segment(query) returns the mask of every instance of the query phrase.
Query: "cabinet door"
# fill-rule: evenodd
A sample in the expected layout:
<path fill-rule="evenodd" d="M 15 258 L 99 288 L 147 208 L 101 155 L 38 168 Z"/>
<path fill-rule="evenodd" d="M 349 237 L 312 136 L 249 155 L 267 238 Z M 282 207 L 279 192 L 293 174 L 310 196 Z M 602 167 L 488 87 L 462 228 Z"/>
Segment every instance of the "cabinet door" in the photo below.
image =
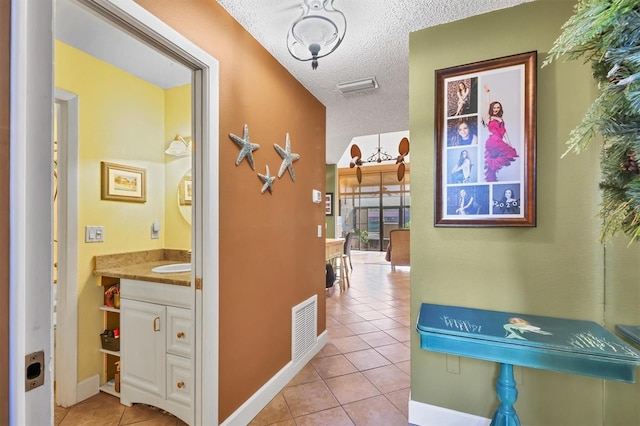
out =
<path fill-rule="evenodd" d="M 127 390 L 130 386 L 164 399 L 166 397 L 165 356 L 166 343 L 165 338 L 166 316 L 166 310 L 165 306 L 125 299 L 121 299 L 121 390 L 123 394 L 123 399 L 127 400 Z"/>
<path fill-rule="evenodd" d="M 190 310 L 168 306 L 167 309 L 167 353 L 173 354 L 189 358 L 191 358 L 191 348 L 193 341 Z"/>
<path fill-rule="evenodd" d="M 193 382 L 191 372 L 191 363 L 189 359 L 168 354 L 167 355 L 167 400 L 184 407 L 188 409 L 191 407 L 191 403 L 193 391 Z"/>

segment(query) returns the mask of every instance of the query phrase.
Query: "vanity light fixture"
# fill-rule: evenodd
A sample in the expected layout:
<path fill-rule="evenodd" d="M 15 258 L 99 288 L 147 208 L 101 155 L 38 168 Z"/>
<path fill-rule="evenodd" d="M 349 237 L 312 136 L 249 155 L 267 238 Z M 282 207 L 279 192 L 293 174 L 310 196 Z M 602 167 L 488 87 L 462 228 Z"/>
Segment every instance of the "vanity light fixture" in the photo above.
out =
<path fill-rule="evenodd" d="M 178 135 L 176 135 L 165 152 L 166 154 L 178 157 L 186 156 L 192 154 L 192 141 L 190 137 L 184 138 Z"/>
<path fill-rule="evenodd" d="M 333 8 L 333 0 L 303 0 L 302 9 L 302 14 L 292 25 L 287 35 L 287 47 L 291 55 L 296 59 L 302 61 L 312 61 L 312 69 L 318 69 L 318 59 L 326 56 L 333 52 L 340 44 L 344 38 L 346 31 L 346 19 L 343 13 Z"/>

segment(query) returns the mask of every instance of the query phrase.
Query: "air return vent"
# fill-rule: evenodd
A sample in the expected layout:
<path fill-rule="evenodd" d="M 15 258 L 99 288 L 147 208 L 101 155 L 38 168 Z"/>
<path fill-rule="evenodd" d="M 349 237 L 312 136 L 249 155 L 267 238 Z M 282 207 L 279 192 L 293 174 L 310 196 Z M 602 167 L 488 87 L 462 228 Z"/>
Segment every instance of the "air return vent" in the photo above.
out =
<path fill-rule="evenodd" d="M 299 304 L 292 308 L 292 360 L 294 361 L 298 359 L 303 355 L 316 343 L 317 339 L 316 331 L 317 329 L 317 295 L 314 296 Z"/>

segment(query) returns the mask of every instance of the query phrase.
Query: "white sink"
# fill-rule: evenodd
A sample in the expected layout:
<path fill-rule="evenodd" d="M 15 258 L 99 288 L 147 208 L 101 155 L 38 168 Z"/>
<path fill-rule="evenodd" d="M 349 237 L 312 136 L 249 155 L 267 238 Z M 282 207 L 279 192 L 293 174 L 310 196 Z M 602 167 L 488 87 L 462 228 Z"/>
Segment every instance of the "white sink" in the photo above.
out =
<path fill-rule="evenodd" d="M 178 263 L 174 264 L 170 264 L 154 267 L 151 271 L 155 273 L 167 274 L 168 273 L 182 273 L 191 271 L 191 263 Z"/>

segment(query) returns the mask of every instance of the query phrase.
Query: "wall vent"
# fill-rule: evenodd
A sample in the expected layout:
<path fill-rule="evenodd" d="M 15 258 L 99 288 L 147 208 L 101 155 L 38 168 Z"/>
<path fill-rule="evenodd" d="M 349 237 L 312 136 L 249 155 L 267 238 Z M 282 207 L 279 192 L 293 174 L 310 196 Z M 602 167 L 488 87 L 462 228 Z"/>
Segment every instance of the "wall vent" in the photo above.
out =
<path fill-rule="evenodd" d="M 317 340 L 317 295 L 314 296 L 299 304 L 292 308 L 292 360 L 294 361 L 298 359 L 314 346 Z"/>

